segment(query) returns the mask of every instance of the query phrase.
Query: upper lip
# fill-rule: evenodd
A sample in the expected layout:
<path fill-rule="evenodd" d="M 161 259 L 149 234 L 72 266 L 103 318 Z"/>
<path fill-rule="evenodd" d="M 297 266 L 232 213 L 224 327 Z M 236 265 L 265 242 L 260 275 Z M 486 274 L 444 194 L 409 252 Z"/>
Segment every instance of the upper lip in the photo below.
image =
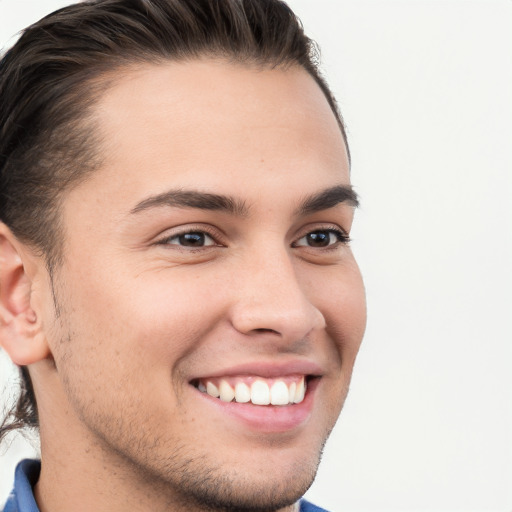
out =
<path fill-rule="evenodd" d="M 245 375 L 258 376 L 264 378 L 275 378 L 293 375 L 297 375 L 320 376 L 324 373 L 321 367 L 317 363 L 307 360 L 297 360 L 299 359 L 286 362 L 267 362 L 263 361 L 243 363 L 210 372 L 206 374 L 194 376 L 194 379 L 214 378 Z"/>

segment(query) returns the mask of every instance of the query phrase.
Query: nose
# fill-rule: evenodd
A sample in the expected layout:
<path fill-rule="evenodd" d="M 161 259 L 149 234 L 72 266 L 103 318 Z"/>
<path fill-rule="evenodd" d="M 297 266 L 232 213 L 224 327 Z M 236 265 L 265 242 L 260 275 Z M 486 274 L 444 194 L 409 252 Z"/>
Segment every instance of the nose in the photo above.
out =
<path fill-rule="evenodd" d="M 231 320 L 235 329 L 246 335 L 254 335 L 260 333 L 272 333 L 279 336 L 282 340 L 291 343 L 303 340 L 314 331 L 325 328 L 325 319 L 321 311 L 310 301 L 306 292 L 306 283 L 299 279 L 293 258 L 284 247 L 281 251 L 263 251 L 254 256 L 237 270 L 235 299 L 232 311 Z"/>

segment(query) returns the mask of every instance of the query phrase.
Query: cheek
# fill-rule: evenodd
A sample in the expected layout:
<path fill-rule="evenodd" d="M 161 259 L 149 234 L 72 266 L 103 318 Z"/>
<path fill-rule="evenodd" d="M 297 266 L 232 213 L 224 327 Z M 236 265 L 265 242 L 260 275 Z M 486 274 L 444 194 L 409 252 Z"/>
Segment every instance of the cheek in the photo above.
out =
<path fill-rule="evenodd" d="M 135 417 L 142 411 L 148 416 L 161 409 L 161 403 L 174 403 L 180 393 L 180 362 L 196 347 L 215 318 L 215 309 L 208 318 L 200 303 L 207 301 L 211 305 L 211 294 L 196 293 L 178 279 L 165 279 L 163 275 L 129 280 L 120 276 L 116 283 L 98 277 L 66 284 L 66 288 L 59 296 L 62 310 L 55 338 L 55 358 L 59 374 L 70 403 L 95 426 L 106 420 L 114 408 L 124 410 L 127 417 Z"/>
<path fill-rule="evenodd" d="M 323 280 L 322 287 L 315 286 L 315 302 L 324 315 L 328 332 L 335 341 L 338 350 L 345 365 L 353 364 L 363 337 L 366 325 L 366 299 L 363 281 L 358 266 L 354 262 L 349 266 L 334 273 L 329 277 Z"/>
<path fill-rule="evenodd" d="M 222 318 L 222 302 L 215 295 L 215 286 L 206 279 L 200 279 L 190 275 L 162 272 L 160 276 L 152 276 L 142 283 L 132 300 L 132 320 L 129 328 L 134 334 L 136 347 L 143 352 L 145 357 L 152 359 L 151 363 L 158 365 L 164 360 L 168 370 L 169 364 L 174 365 L 198 348 L 207 334 Z"/>
<path fill-rule="evenodd" d="M 87 280 L 87 286 L 75 287 L 71 299 L 74 310 L 74 328 L 89 339 L 85 340 L 92 350 L 100 349 L 103 354 L 124 361 L 125 365 L 143 365 L 158 371 L 159 367 L 166 371 L 195 348 L 198 342 L 221 314 L 218 302 L 212 300 L 212 287 L 203 281 L 168 270 L 138 275 L 117 275 L 116 281 L 107 281 L 101 279 Z"/>

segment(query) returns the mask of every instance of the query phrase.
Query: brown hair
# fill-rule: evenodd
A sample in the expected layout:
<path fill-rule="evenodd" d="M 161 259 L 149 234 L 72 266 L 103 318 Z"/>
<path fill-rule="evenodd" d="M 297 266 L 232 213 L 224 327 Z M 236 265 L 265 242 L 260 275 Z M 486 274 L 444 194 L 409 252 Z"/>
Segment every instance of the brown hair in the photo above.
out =
<path fill-rule="evenodd" d="M 318 51 L 314 42 L 305 35 L 301 23 L 288 6 L 280 0 L 96 0 L 78 3 L 56 11 L 26 29 L 17 42 L 0 60 L 0 220 L 10 227 L 17 238 L 33 247 L 44 257 L 50 276 L 61 258 L 62 234 L 59 224 L 59 203 L 64 191 L 77 184 L 98 167 L 101 157 L 92 124 L 88 122 L 90 110 L 106 85 L 104 77 L 113 70 L 134 63 L 184 60 L 207 56 L 271 67 L 296 65 L 303 68 L 312 76 L 323 92 L 337 119 L 346 144 L 345 128 L 334 99 L 318 68 Z M 0 426 L 0 440 L 6 432 L 22 426 L 38 427 L 37 409 L 28 370 L 21 368 L 22 387 L 18 403 Z"/>

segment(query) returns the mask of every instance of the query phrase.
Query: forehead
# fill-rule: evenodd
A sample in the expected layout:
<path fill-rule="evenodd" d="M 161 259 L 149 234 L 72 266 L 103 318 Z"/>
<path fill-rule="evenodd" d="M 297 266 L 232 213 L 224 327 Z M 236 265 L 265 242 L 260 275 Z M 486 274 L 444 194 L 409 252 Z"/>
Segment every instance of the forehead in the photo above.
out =
<path fill-rule="evenodd" d="M 320 188 L 349 182 L 347 153 L 340 129 L 323 93 L 310 75 L 300 67 L 264 69 L 214 60 L 198 60 L 147 65 L 123 70 L 100 99 L 95 109 L 95 118 L 102 142 L 102 168 L 92 177 L 94 194 L 103 189 L 112 205 L 116 199 L 123 201 L 131 196 L 157 194 L 167 187 L 201 188 L 208 192 L 234 194 L 247 192 L 246 184 L 251 183 L 251 191 L 257 193 L 258 189 L 268 185 L 268 180 L 280 180 L 292 190 L 295 185 Z M 128 203 L 123 208 L 132 208 Z"/>
<path fill-rule="evenodd" d="M 293 117 L 302 124 L 306 121 L 333 124 L 337 129 L 337 123 L 324 95 L 312 77 L 301 67 L 295 66 L 270 68 L 258 67 L 243 63 L 232 63 L 220 60 L 197 59 L 192 61 L 167 62 L 156 65 L 147 64 L 122 69 L 114 79 L 98 105 L 99 120 L 109 129 L 127 128 L 122 123 L 127 120 L 140 122 L 153 116 L 155 121 L 173 115 L 176 125 L 189 119 L 193 129 L 200 129 L 202 125 L 226 125 L 248 121 L 264 120 L 273 124 L 285 123 Z M 336 129 L 336 139 L 342 134 Z M 185 123 L 176 128 L 186 128 Z"/>

